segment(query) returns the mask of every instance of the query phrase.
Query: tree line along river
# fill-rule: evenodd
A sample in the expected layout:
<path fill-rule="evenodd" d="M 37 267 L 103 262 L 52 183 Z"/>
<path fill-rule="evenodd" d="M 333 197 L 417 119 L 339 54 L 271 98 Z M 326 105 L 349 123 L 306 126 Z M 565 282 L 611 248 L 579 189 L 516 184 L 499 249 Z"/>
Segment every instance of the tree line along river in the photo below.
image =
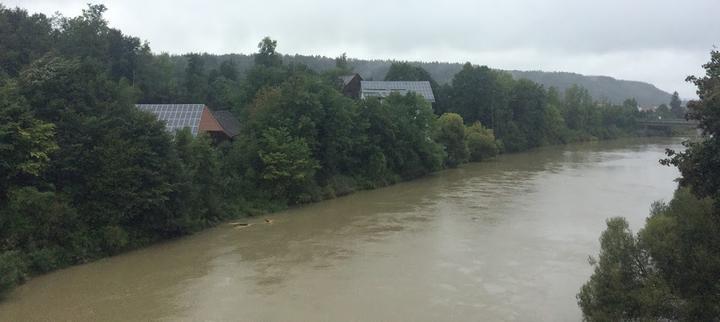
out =
<path fill-rule="evenodd" d="M 598 238 L 608 217 L 625 215 L 635 231 L 642 226 L 652 201 L 672 198 L 678 170 L 657 164 L 666 147 L 681 148 L 677 138 L 646 138 L 598 142 L 544 148 L 525 153 L 505 155 L 488 162 L 470 164 L 410 182 L 301 207 L 263 217 L 240 220 L 250 226 L 227 224 L 188 237 L 37 277 L 10 293 L 0 304 L 0 321 L 67 320 L 137 320 L 352 321 L 468 321 L 472 320 L 575 321 L 582 319 L 574 296 L 593 271 L 586 260 L 599 250 Z"/>

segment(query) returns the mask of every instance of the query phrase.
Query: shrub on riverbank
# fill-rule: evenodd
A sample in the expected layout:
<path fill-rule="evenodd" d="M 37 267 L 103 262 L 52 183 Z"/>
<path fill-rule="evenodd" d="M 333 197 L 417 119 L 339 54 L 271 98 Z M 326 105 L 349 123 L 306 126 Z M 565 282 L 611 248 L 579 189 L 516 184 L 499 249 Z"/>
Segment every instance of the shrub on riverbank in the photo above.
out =
<path fill-rule="evenodd" d="M 466 142 L 465 128 L 463 120 L 461 116 L 454 113 L 445 113 L 438 118 L 438 132 L 435 136 L 435 140 L 445 147 L 445 166 L 450 167 L 456 167 L 460 164 L 464 163 L 468 161 L 470 152 L 468 149 L 468 145 Z"/>
<path fill-rule="evenodd" d="M 476 122 L 473 124 L 465 128 L 465 133 L 467 144 L 469 151 L 469 160 L 473 162 L 477 162 L 494 157 L 500 152 L 500 143 L 496 140 L 492 130 L 484 127 L 480 122 Z"/>
<path fill-rule="evenodd" d="M 8 251 L 6 252 L 0 253 L 0 299 L 7 292 L 26 279 L 27 266 L 21 257 L 18 251 Z"/>

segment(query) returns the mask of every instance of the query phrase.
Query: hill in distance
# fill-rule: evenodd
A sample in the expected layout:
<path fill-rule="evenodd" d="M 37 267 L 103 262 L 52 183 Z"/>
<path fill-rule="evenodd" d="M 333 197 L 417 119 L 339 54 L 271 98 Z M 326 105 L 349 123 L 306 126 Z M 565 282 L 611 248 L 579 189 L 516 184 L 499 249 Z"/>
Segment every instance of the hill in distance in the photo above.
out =
<path fill-rule="evenodd" d="M 670 100 L 671 94 L 659 89 L 653 85 L 645 82 L 624 80 L 620 80 L 606 76 L 589 76 L 568 72 L 525 71 L 510 70 L 508 72 L 516 79 L 528 79 L 543 85 L 547 88 L 556 87 L 561 93 L 566 89 L 576 84 L 587 89 L 594 99 L 607 101 L 618 104 L 629 98 L 635 98 L 640 106 L 657 106 L 661 104 L 667 104 Z M 383 80 L 386 74 L 394 60 L 374 60 L 350 59 L 349 63 L 357 73 L 367 80 Z M 457 63 L 429 62 L 409 62 L 427 70 L 435 80 L 442 84 L 450 82 L 455 74 L 461 70 L 463 64 Z M 215 68 L 223 61 L 230 60 L 235 62 L 240 72 L 243 73 L 253 66 L 253 56 L 242 54 L 214 55 L 203 54 L 206 69 Z M 333 58 L 321 56 L 295 55 L 284 55 L 284 63 L 301 63 L 318 72 L 322 72 L 334 68 L 335 62 Z"/>
<path fill-rule="evenodd" d="M 619 103 L 628 98 L 635 98 L 640 106 L 646 107 L 651 106 L 657 106 L 661 104 L 668 104 L 671 98 L 671 94 L 661 90 L 651 84 L 638 81 L 620 80 L 606 76 L 587 76 L 575 73 L 563 72 L 523 71 L 514 71 L 507 71 L 512 74 L 514 78 L 518 79 L 523 78 L 542 84 L 546 87 L 553 86 L 562 90 L 576 84 L 586 88 L 594 98 L 600 100 L 605 99 L 615 103 Z"/>

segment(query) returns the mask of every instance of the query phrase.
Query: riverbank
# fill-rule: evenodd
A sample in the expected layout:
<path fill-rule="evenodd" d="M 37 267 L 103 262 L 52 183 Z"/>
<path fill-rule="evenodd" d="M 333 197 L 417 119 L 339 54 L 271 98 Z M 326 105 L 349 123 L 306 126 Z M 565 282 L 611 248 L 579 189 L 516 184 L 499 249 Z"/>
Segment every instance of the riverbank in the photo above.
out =
<path fill-rule="evenodd" d="M 269 203 L 264 206 L 230 216 L 225 217 L 226 220 L 216 222 L 208 223 L 202 230 L 213 227 L 217 225 L 240 219 L 244 221 L 249 217 L 266 216 L 278 212 L 288 210 L 286 207 L 276 205 L 272 203 Z M 322 199 L 317 201 L 324 201 L 351 194 L 361 191 L 371 190 L 377 188 L 382 188 L 399 183 L 417 180 L 423 177 L 419 177 L 405 181 L 389 181 L 390 185 L 384 185 L 379 187 L 367 188 L 346 186 L 342 189 L 342 193 L 338 194 L 334 193 L 330 194 L 324 194 Z M 135 251 L 156 243 L 168 241 L 167 239 L 156 239 L 158 240 L 151 241 L 147 240 L 143 243 L 131 248 L 126 248 L 119 253 L 125 253 L 131 251 Z M 78 264 L 85 264 L 102 258 L 104 257 L 99 257 L 84 261 Z M 309 204 L 301 204 L 290 207 L 291 210 L 294 209 L 307 206 Z M 534 151 L 538 149 L 551 148 L 554 147 L 542 147 L 536 149 L 524 152 L 515 152 L 518 153 L 526 153 Z M 21 272 L 11 272 L 5 276 L 12 276 L 12 274 L 24 274 Z M 173 239 L 169 239 L 171 241 L 180 238 L 184 238 L 188 235 L 184 235 Z"/>
<path fill-rule="evenodd" d="M 241 228 L 226 224 L 183 238 L 37 277 L 14 291 L 0 306 L 0 320 L 148 320 L 246 319 L 251 320 L 338 320 L 348 316 L 363 316 L 370 320 L 438 320 L 452 316 L 463 321 L 479 315 L 498 320 L 580 320 L 574 296 L 592 271 L 585 260 L 598 249 L 597 237 L 607 217 L 626 215 L 634 229 L 642 225 L 650 202 L 671 197 L 676 170 L 657 164 L 666 147 L 677 147 L 678 140 L 637 138 L 540 148 L 530 152 L 503 155 L 490 162 L 470 164 L 382 189 L 361 191 L 348 196 L 249 219 L 253 226 Z M 273 218 L 273 224 L 264 223 L 265 218 Z"/>

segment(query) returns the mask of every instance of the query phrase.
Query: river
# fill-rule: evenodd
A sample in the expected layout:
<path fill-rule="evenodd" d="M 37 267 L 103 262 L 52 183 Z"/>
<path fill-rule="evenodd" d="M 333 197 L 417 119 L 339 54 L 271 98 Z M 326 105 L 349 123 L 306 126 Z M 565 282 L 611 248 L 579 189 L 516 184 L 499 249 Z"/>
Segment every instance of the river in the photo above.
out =
<path fill-rule="evenodd" d="M 593 271 L 586 260 L 599 250 L 598 238 L 608 217 L 625 216 L 635 231 L 642 226 L 652 201 L 671 198 L 678 170 L 657 164 L 666 147 L 680 148 L 678 139 L 626 139 L 546 148 L 525 153 L 505 155 L 494 160 L 436 173 L 426 178 L 242 221 L 252 224 L 246 228 L 225 224 L 191 236 L 33 278 L 0 302 L 0 321 L 111 321 L 148 320 L 181 321 L 213 320 L 218 321 L 579 321 L 582 317 L 574 296 Z"/>

